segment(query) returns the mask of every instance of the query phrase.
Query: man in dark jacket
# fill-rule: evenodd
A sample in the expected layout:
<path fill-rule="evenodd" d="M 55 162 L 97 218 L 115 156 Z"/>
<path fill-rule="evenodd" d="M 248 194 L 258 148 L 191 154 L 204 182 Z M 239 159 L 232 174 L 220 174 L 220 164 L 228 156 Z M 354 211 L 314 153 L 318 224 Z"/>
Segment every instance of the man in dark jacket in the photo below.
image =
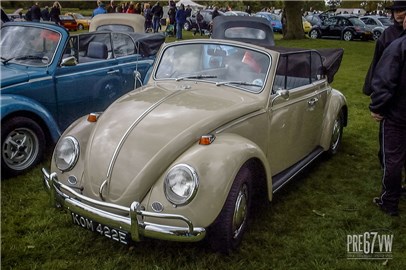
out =
<path fill-rule="evenodd" d="M 367 73 L 364 84 L 363 89 L 363 93 L 368 96 L 371 95 L 372 91 L 371 87 L 371 83 L 376 66 L 381 57 L 383 52 L 386 47 L 390 45 L 390 43 L 399 37 L 403 31 L 402 23 L 406 15 L 406 1 L 400 1 L 394 0 L 392 6 L 386 8 L 391 10 L 394 24 L 390 26 L 385 30 L 377 41 L 376 40 L 375 50 L 372 62 Z"/>
<path fill-rule="evenodd" d="M 41 16 L 43 21 L 50 21 L 49 8 L 50 7 L 46 6 L 45 7 L 41 12 Z"/>
<path fill-rule="evenodd" d="M 31 8 L 31 20 L 34 22 L 40 22 L 41 18 L 41 10 L 37 1 Z"/>
<path fill-rule="evenodd" d="M 157 3 L 152 7 L 151 11 L 153 15 L 153 27 L 154 33 L 158 32 L 159 27 L 160 25 L 160 21 L 163 16 L 163 9 L 160 5 L 159 2 L 155 2 Z"/>
<path fill-rule="evenodd" d="M 405 30 L 402 36 L 391 43 L 384 51 L 381 58 L 377 64 L 371 84 L 372 93 L 369 108 L 372 116 L 375 120 L 380 122 L 383 173 L 382 184 L 382 191 L 380 197 L 374 198 L 374 202 L 386 213 L 393 216 L 398 215 L 398 208 L 399 200 L 401 195 L 402 169 L 406 161 L 406 35 Z M 402 25 L 406 28 L 406 17 Z"/>

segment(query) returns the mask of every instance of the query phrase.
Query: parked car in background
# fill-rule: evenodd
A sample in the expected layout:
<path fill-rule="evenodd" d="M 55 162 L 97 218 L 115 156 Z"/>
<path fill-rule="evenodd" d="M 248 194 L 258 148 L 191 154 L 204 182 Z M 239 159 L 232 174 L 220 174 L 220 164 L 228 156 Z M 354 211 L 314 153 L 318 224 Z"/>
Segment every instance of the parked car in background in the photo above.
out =
<path fill-rule="evenodd" d="M 212 39 L 196 39 L 167 43 L 161 49 L 148 84 L 139 91 L 134 91 L 118 99 L 103 112 L 96 112 L 75 122 L 62 135 L 55 148 L 50 169 L 42 169 L 46 188 L 57 206 L 68 210 L 74 225 L 91 231 L 116 242 L 127 244 L 147 238 L 188 242 L 200 241 L 206 237 L 214 250 L 229 253 L 238 248 L 248 227 L 254 200 L 272 199 L 273 195 L 313 161 L 323 154 L 327 156 L 337 153 L 341 143 L 343 129 L 347 123 L 347 106 L 345 96 L 328 85 L 340 65 L 343 49 L 331 49 L 322 56 L 322 52 L 317 50 L 265 47 L 235 40 L 238 27 L 245 28 L 250 17 L 223 16 L 215 19 Z M 260 43 L 272 30 L 269 23 L 266 32 L 261 19 L 253 17 L 261 24 L 258 28 Z M 218 39 L 216 34 L 229 34 L 222 26 L 234 28 L 231 40 Z"/>
<path fill-rule="evenodd" d="M 59 18 L 60 18 L 60 22 L 61 26 L 65 27 L 68 31 L 77 31 L 78 29 L 78 25 L 76 21 L 72 16 L 66 15 L 60 15 Z"/>
<path fill-rule="evenodd" d="M 309 33 L 312 27 L 311 23 L 306 20 L 305 17 L 302 16 L 303 29 L 305 33 Z"/>
<path fill-rule="evenodd" d="M 306 20 L 310 22 L 312 26 L 317 25 L 321 25 L 322 21 L 323 21 L 327 18 L 335 15 L 335 14 L 333 10 L 329 10 L 324 12 L 318 13 L 309 12 L 306 16 L 304 16 Z"/>
<path fill-rule="evenodd" d="M 338 15 L 327 18 L 323 21 L 321 25 L 314 25 L 310 31 L 308 35 L 312 38 L 322 38 L 326 37 L 344 39 L 342 40 L 349 41 L 355 39 L 360 39 L 366 41 L 374 39 L 372 33 L 367 27 L 357 16 L 351 15 Z"/>
<path fill-rule="evenodd" d="M 91 19 L 89 30 L 89 32 L 98 31 L 104 31 L 125 32 L 134 32 L 141 33 L 145 32 L 144 26 L 145 20 L 144 16 L 139 14 L 123 13 L 109 13 L 105 14 L 99 14 Z"/>
<path fill-rule="evenodd" d="M 89 27 L 91 19 L 90 17 L 86 17 L 79 13 L 74 13 L 68 12 L 70 13 L 66 13 L 65 15 L 73 17 L 77 23 L 77 29 L 80 30 L 89 29 Z"/>
<path fill-rule="evenodd" d="M 234 11 L 228 11 L 224 13 L 224 15 L 229 16 L 250 16 L 250 14 L 244 11 L 236 11 L 232 10 Z"/>
<path fill-rule="evenodd" d="M 1 50 L 1 94 L 0 98 L 1 118 L 1 167 L 2 177 L 8 177 L 23 173 L 35 166 L 41 160 L 46 149 L 55 143 L 63 131 L 76 119 L 90 112 L 103 110 L 118 97 L 141 85 L 148 76 L 158 50 L 165 39 L 164 34 L 151 34 L 107 32 L 96 32 L 70 36 L 66 29 L 53 23 L 9 22 L 2 25 L 0 42 Z"/>
<path fill-rule="evenodd" d="M 201 25 L 201 29 L 204 30 L 210 30 L 210 23 L 212 20 L 212 16 L 213 10 L 211 9 L 204 9 L 200 10 L 200 13 L 203 17 L 203 21 Z M 190 31 L 191 30 L 196 28 L 197 27 L 196 18 L 196 13 L 194 13 L 189 17 L 187 18 L 185 23 L 184 26 L 184 30 Z M 221 16 L 225 14 L 221 11 L 219 11 L 220 15 Z"/>
<path fill-rule="evenodd" d="M 258 12 L 253 15 L 257 17 L 262 17 L 268 20 L 270 23 L 272 27 L 274 32 L 282 33 L 282 29 L 281 16 L 277 14 L 268 12 Z"/>
<path fill-rule="evenodd" d="M 360 17 L 361 22 L 362 21 L 368 26 L 372 28 L 373 36 L 373 40 L 377 40 L 386 28 L 392 25 L 393 25 L 393 21 L 389 18 L 384 16 L 374 15 L 367 15 L 369 16 L 364 16 Z"/>

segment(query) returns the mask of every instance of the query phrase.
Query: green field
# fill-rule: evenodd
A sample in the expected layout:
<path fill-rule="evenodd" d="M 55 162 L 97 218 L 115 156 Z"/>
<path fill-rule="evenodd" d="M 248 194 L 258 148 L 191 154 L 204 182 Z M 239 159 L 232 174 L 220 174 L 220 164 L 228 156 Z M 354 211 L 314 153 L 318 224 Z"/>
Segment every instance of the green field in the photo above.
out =
<path fill-rule="evenodd" d="M 379 194 L 381 173 L 377 157 L 377 143 L 378 124 L 371 119 L 368 109 L 369 98 L 363 95 L 361 90 L 364 78 L 373 54 L 374 42 L 323 40 L 282 41 L 278 35 L 277 46 L 313 48 L 334 47 L 344 48 L 344 56 L 341 67 L 332 85 L 346 95 L 349 107 L 349 125 L 344 131 L 341 152 L 331 159 L 318 161 L 307 171 L 276 194 L 273 201 L 269 203 L 264 200 L 257 204 L 248 230 L 239 251 L 229 256 L 213 253 L 206 243 L 180 243 L 151 240 L 140 242 L 131 247 L 124 246 L 73 225 L 68 214 L 51 207 L 47 194 L 43 188 L 40 170 L 41 166 L 48 166 L 46 161 L 27 175 L 1 182 L 1 263 L 2 269 L 192 269 L 341 269 L 406 269 L 406 224 L 403 217 L 392 218 L 382 213 L 372 203 L 372 198 Z M 347 245 L 347 235 L 363 235 L 366 231 L 393 235 L 392 260 L 348 260 Z M 402 198 L 400 205 L 401 215 L 406 216 L 406 198 Z M 191 32 L 184 33 L 184 38 L 191 38 Z"/>

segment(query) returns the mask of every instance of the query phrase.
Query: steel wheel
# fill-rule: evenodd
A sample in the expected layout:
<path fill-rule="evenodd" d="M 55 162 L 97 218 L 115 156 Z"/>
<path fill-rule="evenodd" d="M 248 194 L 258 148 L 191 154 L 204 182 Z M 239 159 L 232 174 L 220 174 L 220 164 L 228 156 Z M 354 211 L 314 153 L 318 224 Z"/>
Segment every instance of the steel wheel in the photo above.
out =
<path fill-rule="evenodd" d="M 310 38 L 315 39 L 319 38 L 319 34 L 317 30 L 311 30 L 309 33 Z"/>
<path fill-rule="evenodd" d="M 345 31 L 343 34 L 343 39 L 346 41 L 351 41 L 353 39 L 353 35 L 351 31 Z"/>
<path fill-rule="evenodd" d="M 1 160 L 2 169 L 2 173 L 5 177 L 18 175 L 30 169 L 38 163 L 42 158 L 45 146 L 45 136 L 39 125 L 30 119 L 23 117 L 17 117 L 6 122 L 2 128 L 1 146 L 2 162 Z"/>
<path fill-rule="evenodd" d="M 83 30 L 84 28 L 85 27 L 81 24 L 78 25 L 78 30 Z"/>
<path fill-rule="evenodd" d="M 373 39 L 374 41 L 378 40 L 381 35 L 381 32 L 377 31 L 374 31 L 373 34 Z"/>
<path fill-rule="evenodd" d="M 187 20 L 184 24 L 184 30 L 188 31 L 191 30 L 191 26 L 189 22 Z"/>
<path fill-rule="evenodd" d="M 330 147 L 328 151 L 328 155 L 333 155 L 337 153 L 340 145 L 341 145 L 342 136 L 344 124 L 344 117 L 342 111 L 338 114 L 338 115 L 334 121 L 332 128 L 332 132 L 331 139 Z"/>

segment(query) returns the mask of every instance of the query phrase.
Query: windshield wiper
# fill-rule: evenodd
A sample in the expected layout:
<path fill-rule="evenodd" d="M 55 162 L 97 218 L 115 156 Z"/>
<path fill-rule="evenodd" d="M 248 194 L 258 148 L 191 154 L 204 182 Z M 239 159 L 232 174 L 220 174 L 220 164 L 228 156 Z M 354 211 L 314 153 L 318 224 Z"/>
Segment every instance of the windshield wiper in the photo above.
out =
<path fill-rule="evenodd" d="M 258 84 L 252 83 L 241 81 L 225 81 L 223 82 L 218 82 L 217 81 L 216 86 L 219 86 L 227 84 L 235 84 L 247 86 L 252 86 L 261 87 L 263 86 Z"/>
<path fill-rule="evenodd" d="M 176 81 L 178 81 L 186 79 L 202 79 L 213 78 L 217 78 L 217 76 L 215 75 L 194 75 L 190 76 L 185 76 L 177 78 L 176 77 Z"/>
<path fill-rule="evenodd" d="M 5 60 L 3 60 L 3 64 L 5 64 L 12 60 L 48 60 L 46 61 L 50 60 L 46 57 L 43 57 L 31 55 L 25 55 L 27 56 L 12 57 L 8 59 L 4 59 L 3 57 L 1 58 Z"/>

